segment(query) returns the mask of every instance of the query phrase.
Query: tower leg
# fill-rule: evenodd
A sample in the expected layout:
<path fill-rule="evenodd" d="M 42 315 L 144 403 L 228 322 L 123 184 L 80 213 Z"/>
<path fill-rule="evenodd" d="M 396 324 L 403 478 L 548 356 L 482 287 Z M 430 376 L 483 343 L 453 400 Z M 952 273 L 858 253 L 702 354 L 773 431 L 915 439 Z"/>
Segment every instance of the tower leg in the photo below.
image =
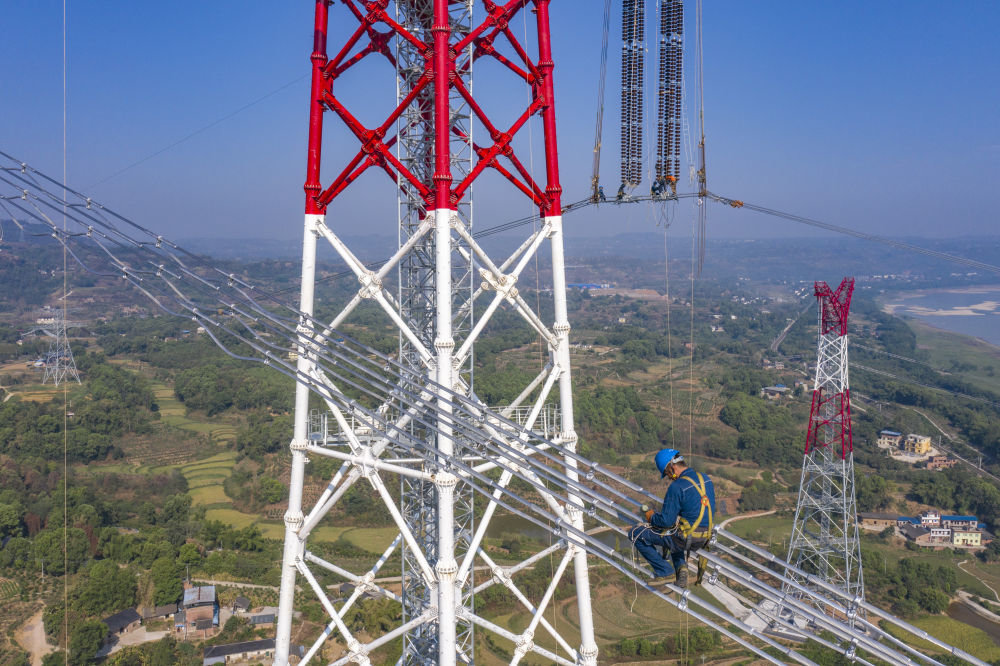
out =
<path fill-rule="evenodd" d="M 551 242 L 555 322 L 554 327 L 558 346 L 553 352 L 555 366 L 559 368 L 559 385 L 561 420 L 560 435 L 563 445 L 572 452 L 576 451 L 577 438 L 573 416 L 572 382 L 570 368 L 569 337 L 570 328 L 566 302 L 565 263 L 562 224 L 562 215 L 545 218 L 553 228 Z M 594 633 L 587 556 L 584 550 L 577 548 L 573 558 L 581 640 L 579 652 L 581 664 L 595 664 L 598 651 Z M 579 530 L 584 530 L 582 504 L 577 497 L 571 496 L 577 507 L 570 510 L 573 527 Z M 577 463 L 574 458 L 566 457 L 567 474 L 575 483 L 578 479 Z"/>
<path fill-rule="evenodd" d="M 303 521 L 302 504 L 305 458 L 304 451 L 308 443 L 309 390 L 303 382 L 297 382 L 295 387 L 294 428 L 290 446 L 292 457 L 289 487 L 289 505 L 284 517 L 285 533 L 276 633 L 275 664 L 287 664 L 290 651 L 291 622 L 293 617 L 295 585 L 298 562 L 302 555 L 302 544 L 298 533 Z M 316 229 L 323 221 L 323 215 L 306 214 L 304 225 L 301 286 L 300 295 L 300 310 L 309 317 L 313 315 L 316 253 L 317 239 Z M 312 369 L 309 351 L 312 329 L 310 322 L 302 319 L 299 323 L 299 336 L 297 368 L 300 375 L 308 375 Z"/>

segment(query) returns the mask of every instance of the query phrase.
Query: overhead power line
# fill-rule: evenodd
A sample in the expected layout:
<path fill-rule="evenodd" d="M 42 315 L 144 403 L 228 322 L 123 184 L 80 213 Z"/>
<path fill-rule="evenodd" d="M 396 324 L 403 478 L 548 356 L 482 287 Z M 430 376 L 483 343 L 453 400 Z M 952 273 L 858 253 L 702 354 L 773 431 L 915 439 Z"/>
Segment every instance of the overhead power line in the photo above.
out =
<path fill-rule="evenodd" d="M 60 183 L 24 164 L 0 162 L 0 182 L 9 193 L 4 201 L 32 219 L 48 226 L 51 234 L 82 267 L 95 273 L 124 279 L 166 312 L 194 319 L 223 351 L 237 359 L 262 363 L 306 386 L 323 400 L 333 415 L 359 423 L 372 439 L 375 457 L 357 460 L 343 447 L 309 442 L 306 452 L 345 461 L 329 490 L 340 483 L 343 491 L 363 475 L 378 479 L 378 473 L 426 475 L 445 471 L 461 477 L 482 498 L 551 533 L 561 548 L 579 548 L 672 605 L 772 663 L 815 664 L 793 647 L 781 644 L 748 621 L 693 594 L 691 589 L 649 587 L 650 570 L 602 541 L 594 531 L 575 528 L 566 507 L 584 512 L 589 523 L 621 533 L 640 520 L 638 507 L 659 497 L 588 458 L 485 406 L 479 400 L 442 385 L 394 358 L 332 329 L 290 304 L 74 191 L 63 197 Z M 710 565 L 708 586 L 726 581 L 793 614 L 796 628 L 824 646 L 866 665 L 876 662 L 912 663 L 911 656 L 937 663 L 879 628 L 877 621 L 887 622 L 977 666 L 986 663 L 720 528 L 710 551 L 703 552 Z M 483 463 L 458 455 L 445 455 L 432 444 L 446 429 L 449 437 L 461 438 Z M 390 451 L 421 461 L 419 465 L 408 469 L 379 456 Z M 61 230 L 51 217 L 65 206 L 72 229 Z M 521 484 L 513 490 L 490 473 L 493 469 L 516 477 Z M 290 355 L 304 352 L 310 355 L 312 371 L 301 370 Z M 303 327 L 320 332 L 303 341 Z M 539 501 L 539 494 L 551 497 L 555 503 Z M 479 587 L 499 584 L 496 576 Z M 565 460 L 572 460 L 576 470 L 569 472 Z M 789 594 L 768 582 L 789 587 Z"/>
<path fill-rule="evenodd" d="M 905 242 L 840 226 L 762 206 L 720 196 L 709 192 L 709 197 L 717 201 L 731 206 L 735 208 L 742 208 L 833 232 L 879 243 L 931 257 L 992 273 L 1000 274 L 1000 266 L 974 260 L 922 247 Z"/>
<path fill-rule="evenodd" d="M 897 375 L 893 373 L 873 368 L 854 362 L 851 363 L 852 369 L 857 368 L 878 375 L 884 376 L 898 381 L 915 385 L 931 390 L 955 396 L 961 398 L 981 402 L 992 406 L 1000 410 L 1000 404 L 989 399 L 960 392 L 942 388 Z"/>

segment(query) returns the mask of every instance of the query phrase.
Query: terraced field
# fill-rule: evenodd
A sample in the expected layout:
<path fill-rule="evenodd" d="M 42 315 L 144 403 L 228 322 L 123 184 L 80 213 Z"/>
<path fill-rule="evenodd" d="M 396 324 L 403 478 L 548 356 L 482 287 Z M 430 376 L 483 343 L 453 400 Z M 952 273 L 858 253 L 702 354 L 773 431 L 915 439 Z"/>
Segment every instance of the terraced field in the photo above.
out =
<path fill-rule="evenodd" d="M 0 578 L 0 601 L 2 601 L 16 597 L 20 593 L 20 588 L 17 582 L 10 579 Z"/>

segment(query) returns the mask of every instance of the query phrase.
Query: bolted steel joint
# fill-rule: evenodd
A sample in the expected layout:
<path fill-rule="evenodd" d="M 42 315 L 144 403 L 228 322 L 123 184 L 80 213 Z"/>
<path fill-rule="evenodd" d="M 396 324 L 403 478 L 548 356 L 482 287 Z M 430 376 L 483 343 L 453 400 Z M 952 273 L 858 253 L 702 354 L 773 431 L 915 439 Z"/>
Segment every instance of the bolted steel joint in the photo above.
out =
<path fill-rule="evenodd" d="M 555 323 L 552 330 L 559 336 L 566 335 L 570 332 L 571 328 L 569 322 Z"/>
<path fill-rule="evenodd" d="M 491 570 L 493 580 L 498 584 L 506 587 L 511 579 L 510 577 L 504 569 L 498 566 Z"/>
<path fill-rule="evenodd" d="M 560 443 L 561 443 L 568 447 L 574 447 L 578 441 L 578 437 L 575 431 L 563 431 L 558 434 Z"/>
<path fill-rule="evenodd" d="M 455 344 L 454 340 L 451 338 L 436 338 L 434 341 L 434 345 L 435 349 L 439 351 L 450 350 L 454 348 Z"/>
<path fill-rule="evenodd" d="M 446 560 L 439 560 L 435 566 L 435 571 L 437 574 L 439 579 L 452 578 L 457 574 L 458 567 L 457 561 L 453 558 Z"/>
<path fill-rule="evenodd" d="M 529 631 L 525 631 L 525 633 L 520 636 L 517 643 L 516 652 L 521 656 L 525 655 L 533 649 L 534 645 L 532 638 L 533 638 L 533 632 Z"/>
<path fill-rule="evenodd" d="M 454 488 L 457 484 L 458 479 L 455 475 L 448 471 L 441 471 L 434 475 L 434 484 L 439 489 L 449 489 Z"/>
<path fill-rule="evenodd" d="M 286 527 L 296 531 L 300 528 L 304 521 L 304 517 L 301 511 L 291 512 L 293 511 L 286 511 L 284 515 L 284 522 Z"/>
<path fill-rule="evenodd" d="M 293 451 L 305 451 L 307 448 L 309 443 L 307 439 L 297 439 L 293 438 L 290 443 L 290 449 Z"/>

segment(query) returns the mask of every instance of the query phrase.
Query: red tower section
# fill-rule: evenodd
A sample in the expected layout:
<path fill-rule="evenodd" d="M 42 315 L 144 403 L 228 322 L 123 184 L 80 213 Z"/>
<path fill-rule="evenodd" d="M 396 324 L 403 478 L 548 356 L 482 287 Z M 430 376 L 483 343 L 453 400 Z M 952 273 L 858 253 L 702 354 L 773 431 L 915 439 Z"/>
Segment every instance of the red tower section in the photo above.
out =
<path fill-rule="evenodd" d="M 327 47 L 330 0 L 316 0 L 307 178 L 305 185 L 307 214 L 324 214 L 326 206 L 370 168 L 381 170 L 395 183 L 419 194 L 427 210 L 454 209 L 485 169 L 494 169 L 537 205 L 544 217 L 561 213 L 549 19 L 549 0 L 514 0 L 504 3 L 483 0 L 486 17 L 467 34 L 453 34 L 448 21 L 450 0 L 434 0 L 432 41 L 423 41 L 393 19 L 389 0 L 340 0 L 357 22 L 357 27 L 330 58 Z M 334 91 L 337 78 L 370 56 L 381 57 L 396 65 L 391 45 L 396 40 L 404 40 L 424 56 L 424 69 L 419 81 L 379 125 L 364 126 Z M 503 128 L 494 123 L 458 74 L 467 72 L 478 59 L 491 58 L 531 87 L 530 101 L 510 127 Z M 392 129 L 411 105 L 428 90 L 433 90 L 434 167 L 431 179 L 417 176 L 392 153 L 397 137 Z M 454 131 L 449 118 L 449 97 L 454 93 L 461 97 L 489 136 L 489 144 L 472 143 L 477 160 L 469 173 L 454 181 L 449 156 L 449 133 Z M 327 186 L 322 184 L 320 170 L 324 114 L 332 111 L 359 141 L 359 148 Z M 512 141 L 534 114 L 541 114 L 544 134 L 546 178 L 544 185 L 535 181 L 513 148 Z M 534 5 L 538 57 L 534 61 L 510 28 L 510 22 L 529 5 Z M 513 57 L 505 56 L 496 46 L 505 41 Z"/>
<path fill-rule="evenodd" d="M 815 295 L 819 301 L 819 339 L 816 375 L 805 449 L 806 455 L 819 448 L 832 447 L 839 450 L 842 460 L 853 450 L 850 410 L 850 393 L 848 380 L 847 349 L 848 314 L 854 286 L 854 278 L 845 278 L 834 292 L 825 282 L 816 282 L 814 288 Z"/>

